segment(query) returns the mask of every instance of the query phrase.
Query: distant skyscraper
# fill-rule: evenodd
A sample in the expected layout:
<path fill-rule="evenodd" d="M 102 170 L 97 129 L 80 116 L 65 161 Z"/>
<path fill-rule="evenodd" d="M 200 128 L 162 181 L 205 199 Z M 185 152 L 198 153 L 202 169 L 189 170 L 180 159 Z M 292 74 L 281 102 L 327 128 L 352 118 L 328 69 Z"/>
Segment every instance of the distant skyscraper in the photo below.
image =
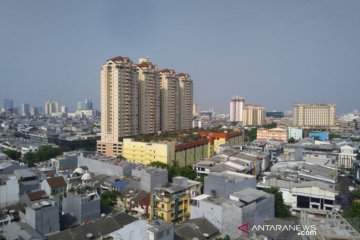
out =
<path fill-rule="evenodd" d="M 169 131 L 174 131 L 179 130 L 180 126 L 180 93 L 179 95 L 180 90 L 179 83 L 178 79 L 174 70 L 166 69 L 160 70 L 161 81 L 160 79 L 161 95 L 161 130 L 166 132 Z"/>
<path fill-rule="evenodd" d="M 243 125 L 246 126 L 261 126 L 265 124 L 265 109 L 264 107 L 259 105 L 255 105 L 245 104 L 243 112 Z"/>
<path fill-rule="evenodd" d="M 146 58 L 139 59 L 139 64 L 135 65 L 129 58 L 119 56 L 109 60 L 102 66 L 101 75 L 101 140 L 97 142 L 97 149 L 99 153 L 109 156 L 117 156 L 122 154 L 122 138 L 142 134 L 156 133 L 159 131 L 176 131 L 182 129 L 188 129 L 192 127 L 193 85 L 189 74 L 182 73 L 177 75 L 174 70 L 166 69 L 159 71 L 157 67 Z"/>
<path fill-rule="evenodd" d="M 193 104 L 193 116 L 198 116 L 199 114 L 199 105 L 197 104 Z"/>
<path fill-rule="evenodd" d="M 79 101 L 77 104 L 77 110 L 93 110 L 93 103 L 91 99 L 86 99 L 83 101 Z"/>
<path fill-rule="evenodd" d="M 62 105 L 60 109 L 61 113 L 66 114 L 68 113 L 68 109 L 66 105 Z"/>
<path fill-rule="evenodd" d="M 21 109 L 20 114 L 23 116 L 29 116 L 30 114 L 30 105 L 28 104 L 21 104 Z"/>
<path fill-rule="evenodd" d="M 13 112 L 14 108 L 14 104 L 13 100 L 9 99 L 4 99 L 4 105 L 3 103 L 4 111 L 7 112 Z"/>
<path fill-rule="evenodd" d="M 179 82 L 180 91 L 179 102 L 180 102 L 179 109 L 180 109 L 179 113 L 180 121 L 179 119 L 180 126 L 180 130 L 188 129 L 192 128 L 192 119 L 193 115 L 192 111 L 193 103 L 193 83 L 189 74 L 185 73 L 181 73 L 177 75 Z"/>
<path fill-rule="evenodd" d="M 31 116 L 35 116 L 39 115 L 39 108 L 37 107 L 31 107 L 30 112 Z"/>
<path fill-rule="evenodd" d="M 77 102 L 77 110 L 83 110 L 84 108 L 84 103 L 82 101 L 78 101 L 80 102 Z"/>
<path fill-rule="evenodd" d="M 120 137 L 138 135 L 138 81 L 137 68 L 129 58 L 119 56 L 109 60 L 102 66 L 101 75 L 101 139 L 97 145 L 98 152 L 99 152 L 108 156 L 116 156 L 122 153 L 122 144 L 119 140 Z"/>
<path fill-rule="evenodd" d="M 241 97 L 236 96 L 232 98 L 230 102 L 230 121 L 233 122 L 242 122 L 243 120 L 243 112 L 245 99 Z"/>
<path fill-rule="evenodd" d="M 293 119 L 295 127 L 312 128 L 321 128 L 325 129 L 330 128 L 335 126 L 336 104 L 295 104 L 293 108 Z"/>
<path fill-rule="evenodd" d="M 139 133 L 142 134 L 157 133 L 160 129 L 160 77 L 157 66 L 153 64 L 146 58 L 141 58 L 137 66 L 138 72 L 139 88 L 138 86 L 139 114 L 138 116 L 139 120 Z"/>
<path fill-rule="evenodd" d="M 45 102 L 45 115 L 49 116 L 50 115 L 54 113 L 58 113 L 60 111 L 59 107 L 59 103 L 57 101 L 53 100 L 49 100 Z"/>

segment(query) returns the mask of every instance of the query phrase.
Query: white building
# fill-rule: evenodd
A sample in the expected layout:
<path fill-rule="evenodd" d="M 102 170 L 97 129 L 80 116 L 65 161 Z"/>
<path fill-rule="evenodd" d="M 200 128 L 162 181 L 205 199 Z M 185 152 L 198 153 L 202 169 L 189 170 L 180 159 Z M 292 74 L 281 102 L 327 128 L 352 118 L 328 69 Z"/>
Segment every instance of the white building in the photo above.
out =
<path fill-rule="evenodd" d="M 21 104 L 21 115 L 24 116 L 29 116 L 30 114 L 30 108 L 29 104 Z"/>
<path fill-rule="evenodd" d="M 288 130 L 288 137 L 289 139 L 292 138 L 296 140 L 299 140 L 303 138 L 303 130 L 299 128 L 295 128 L 289 127 Z"/>
<path fill-rule="evenodd" d="M 348 145 L 346 145 L 341 147 L 340 146 L 341 151 L 339 154 L 338 158 L 338 162 L 340 166 L 342 166 L 346 168 L 352 168 L 353 165 L 353 161 L 356 160 L 357 155 L 356 153 L 356 149 Z"/>
<path fill-rule="evenodd" d="M 242 122 L 243 120 L 243 112 L 245 99 L 241 97 L 237 96 L 236 96 L 232 98 L 230 102 L 230 121 L 233 122 Z"/>
<path fill-rule="evenodd" d="M 19 201 L 19 186 L 17 178 L 14 176 L 2 176 L 4 175 L 0 176 L 0 208 L 4 208 L 13 205 L 17 204 Z"/>
<path fill-rule="evenodd" d="M 49 116 L 55 113 L 58 113 L 60 109 L 59 108 L 59 103 L 57 101 L 53 100 L 49 100 L 45 102 L 45 115 Z"/>

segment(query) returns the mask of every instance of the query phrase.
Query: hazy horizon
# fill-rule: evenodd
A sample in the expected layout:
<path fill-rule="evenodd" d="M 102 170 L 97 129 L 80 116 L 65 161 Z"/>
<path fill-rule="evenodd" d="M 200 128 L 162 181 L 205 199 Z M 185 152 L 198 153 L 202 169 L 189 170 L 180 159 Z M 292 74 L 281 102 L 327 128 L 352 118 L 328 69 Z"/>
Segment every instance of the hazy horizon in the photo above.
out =
<path fill-rule="evenodd" d="M 294 103 L 336 103 L 338 112 L 349 112 L 360 108 L 356 99 L 360 81 L 360 2 L 355 0 L 343 1 L 322 0 L 314 1 L 212 1 L 133 1 L 125 2 L 109 0 L 105 2 L 97 1 L 56 2 L 43 0 L 33 1 L 13 1 L 0 1 L 0 106 L 5 98 L 14 99 L 16 107 L 23 103 L 43 107 L 46 100 L 54 99 L 74 110 L 78 101 L 88 98 L 93 99 L 95 108 L 99 109 L 100 91 L 100 67 L 108 59 L 119 55 L 129 57 L 135 64 L 140 57 L 149 56 L 150 60 L 161 68 L 171 68 L 178 72 L 188 72 L 194 81 L 194 101 L 203 111 L 211 107 L 218 112 L 229 113 L 229 100 L 236 95 L 244 97 L 247 103 L 264 105 L 268 111 L 277 110 L 291 110 Z"/>

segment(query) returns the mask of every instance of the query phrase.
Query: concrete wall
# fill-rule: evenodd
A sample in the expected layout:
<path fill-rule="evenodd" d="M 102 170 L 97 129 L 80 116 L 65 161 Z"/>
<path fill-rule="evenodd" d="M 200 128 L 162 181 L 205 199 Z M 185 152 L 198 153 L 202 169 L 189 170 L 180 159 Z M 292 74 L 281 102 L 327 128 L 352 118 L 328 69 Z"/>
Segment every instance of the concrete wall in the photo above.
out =
<path fill-rule="evenodd" d="M 16 177 L 14 176 L 9 176 L 4 185 L 0 185 L 0 208 L 4 208 L 8 206 L 14 205 L 19 202 L 19 185 Z"/>
<path fill-rule="evenodd" d="M 240 191 L 246 188 L 256 188 L 256 178 L 246 178 L 239 182 L 226 181 L 222 176 L 210 174 L 205 178 L 204 189 L 204 194 L 212 195 L 213 189 L 216 193 L 216 196 L 221 197 L 228 198 L 230 194 L 234 193 L 235 192 Z"/>
<path fill-rule="evenodd" d="M 26 219 L 25 221 L 33 228 L 42 234 L 46 235 L 54 233 L 59 232 L 60 228 L 59 217 L 59 210 L 57 206 L 47 206 L 36 210 L 29 207 L 26 208 L 26 213 L 25 215 Z"/>
<path fill-rule="evenodd" d="M 229 235 L 231 239 L 235 239 L 241 236 L 245 236 L 245 235 L 242 231 L 238 230 L 238 227 L 243 224 L 247 222 L 246 216 L 244 220 L 243 212 L 243 208 L 236 207 L 226 204 L 224 204 L 222 211 L 222 227 L 220 231 L 223 235 L 227 234 Z"/>
<path fill-rule="evenodd" d="M 100 212 L 100 198 L 94 199 L 95 200 L 81 202 L 81 200 L 80 196 L 72 193 L 68 193 L 66 198 L 63 198 L 62 205 L 63 203 L 63 212 L 66 213 L 73 213 L 74 215 L 77 219 L 80 224 L 85 220 L 94 220 L 100 218 L 101 213 Z"/>
<path fill-rule="evenodd" d="M 205 218 L 209 221 L 217 228 L 221 231 L 223 228 L 223 217 L 222 206 L 214 204 L 210 202 L 204 201 L 198 201 L 196 206 L 192 205 L 190 207 L 190 219 L 206 217 Z"/>
<path fill-rule="evenodd" d="M 104 174 L 112 176 L 127 176 L 127 177 L 131 176 L 131 172 L 134 165 L 133 164 L 123 165 L 125 166 L 114 165 L 109 163 L 96 160 L 89 158 L 87 158 L 80 154 L 78 158 L 78 166 L 87 166 L 90 172 L 101 174 Z"/>
<path fill-rule="evenodd" d="M 77 167 L 78 165 L 78 155 L 77 153 L 73 153 L 68 155 L 65 153 L 62 157 L 53 159 L 50 160 L 53 167 L 55 167 L 56 171 L 58 171 L 64 169 L 73 169 Z"/>
<path fill-rule="evenodd" d="M 20 196 L 25 193 L 28 192 L 32 192 L 30 191 L 36 190 L 40 188 L 40 184 L 38 180 L 33 180 L 31 181 L 27 181 L 19 182 L 19 194 Z"/>
<path fill-rule="evenodd" d="M 162 186 L 168 182 L 168 172 L 166 171 L 158 171 L 157 173 L 153 173 L 145 172 L 145 173 L 141 175 L 140 188 L 145 191 L 148 192 L 150 192 L 156 187 Z"/>
<path fill-rule="evenodd" d="M 255 219 L 254 223 L 257 224 L 262 224 L 265 222 L 264 221 L 272 219 L 275 217 L 275 199 L 274 195 L 271 194 L 270 196 L 256 203 L 255 210 L 256 214 L 255 215 Z"/>
<path fill-rule="evenodd" d="M 65 214 L 69 213 L 74 215 L 77 218 L 78 222 L 78 223 L 82 223 L 81 220 L 81 202 L 79 198 L 77 197 L 72 193 L 68 192 L 66 197 L 63 198 L 62 203 L 62 210 L 64 214 Z"/>

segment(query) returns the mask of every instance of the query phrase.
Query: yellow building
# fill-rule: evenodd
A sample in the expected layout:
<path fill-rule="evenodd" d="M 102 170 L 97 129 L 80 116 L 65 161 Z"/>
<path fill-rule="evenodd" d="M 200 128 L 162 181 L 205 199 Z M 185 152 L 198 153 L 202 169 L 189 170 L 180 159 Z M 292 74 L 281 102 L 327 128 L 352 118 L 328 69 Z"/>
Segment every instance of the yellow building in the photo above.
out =
<path fill-rule="evenodd" d="M 243 125 L 246 126 L 261 126 L 265 124 L 265 108 L 262 106 L 258 105 L 254 105 L 246 104 L 243 111 Z"/>
<path fill-rule="evenodd" d="M 207 139 L 192 142 L 188 143 L 177 143 L 174 141 L 150 142 L 136 141 L 130 138 L 124 138 L 123 143 L 123 157 L 130 161 L 141 163 L 147 165 L 155 161 L 159 161 L 166 164 L 171 165 L 175 162 L 179 166 L 189 166 L 199 160 L 209 157 L 209 153 L 208 149 L 210 145 Z"/>
<path fill-rule="evenodd" d="M 218 151 L 220 145 L 239 145 L 243 144 L 244 140 L 244 137 L 241 131 L 232 131 L 230 132 L 200 132 L 199 135 L 202 136 L 206 136 L 208 139 L 210 144 L 208 149 L 209 153 L 207 154 L 211 157 L 214 153 Z"/>
<path fill-rule="evenodd" d="M 257 140 L 267 139 L 272 140 L 276 140 L 284 142 L 287 142 L 288 138 L 288 132 L 287 128 L 274 128 L 270 129 L 260 128 L 258 129 L 257 130 Z"/>
<path fill-rule="evenodd" d="M 157 142 L 159 143 L 147 142 L 135 141 L 134 139 L 128 138 L 123 138 L 123 157 L 129 161 L 140 163 L 147 165 L 153 162 L 158 161 L 162 162 L 166 164 L 171 164 L 175 157 L 175 147 L 173 142 Z"/>
<path fill-rule="evenodd" d="M 187 188 L 177 185 L 173 185 L 170 187 L 162 187 L 154 189 L 151 195 L 150 202 L 151 209 L 150 214 L 150 222 L 157 219 L 161 219 L 167 222 L 183 222 L 189 217 L 190 213 L 190 196 L 187 192 Z"/>
<path fill-rule="evenodd" d="M 299 127 L 305 128 L 309 128 L 326 129 L 335 127 L 336 105 L 334 104 L 295 104 L 293 108 L 293 116 L 294 126 Z"/>

